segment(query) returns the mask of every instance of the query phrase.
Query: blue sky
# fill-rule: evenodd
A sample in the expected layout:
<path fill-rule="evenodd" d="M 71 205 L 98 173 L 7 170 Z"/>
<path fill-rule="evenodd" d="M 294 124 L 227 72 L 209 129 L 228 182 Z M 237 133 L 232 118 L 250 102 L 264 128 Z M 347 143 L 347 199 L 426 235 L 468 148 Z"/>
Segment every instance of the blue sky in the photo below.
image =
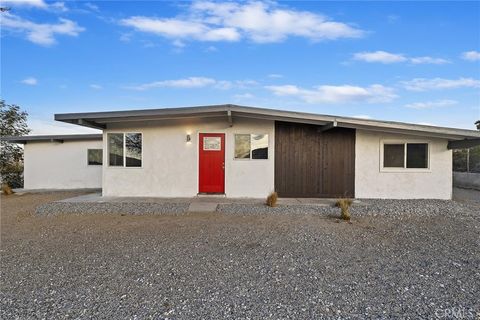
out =
<path fill-rule="evenodd" d="M 252 106 L 438 125 L 474 129 L 474 121 L 480 118 L 480 2 L 272 2 L 226 2 L 80 1 L 48 2 L 41 0 L 1 1 L 10 11 L 1 14 L 1 97 L 8 103 L 18 104 L 30 113 L 29 122 L 34 134 L 85 132 L 91 129 L 54 122 L 53 113 L 59 113 L 189 106 L 230 103 Z"/>

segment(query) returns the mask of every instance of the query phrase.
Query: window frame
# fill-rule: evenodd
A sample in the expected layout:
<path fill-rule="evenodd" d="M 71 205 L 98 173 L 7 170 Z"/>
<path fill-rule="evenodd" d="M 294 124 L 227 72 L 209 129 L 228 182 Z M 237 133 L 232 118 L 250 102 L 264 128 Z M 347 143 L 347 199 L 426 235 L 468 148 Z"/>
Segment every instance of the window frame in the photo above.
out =
<path fill-rule="evenodd" d="M 107 132 L 104 140 L 106 141 L 106 146 L 107 164 L 106 166 L 110 168 L 125 169 L 143 169 L 144 165 L 144 135 L 142 131 L 124 131 L 120 132 L 116 131 L 111 131 L 113 132 Z M 141 156 L 141 166 L 135 167 L 130 166 L 126 166 L 126 134 L 140 134 L 141 136 L 142 145 Z M 110 165 L 110 156 L 109 143 L 108 134 L 122 134 L 123 136 L 123 165 L 121 166 L 116 166 Z"/>
<path fill-rule="evenodd" d="M 233 160 L 236 161 L 263 161 L 270 160 L 270 133 L 253 133 L 235 132 L 237 133 L 233 133 Z M 268 149 L 267 154 L 267 158 L 265 159 L 253 159 L 252 156 L 252 135 L 267 135 L 268 143 L 267 147 Z M 250 158 L 236 158 L 235 155 L 235 136 L 238 135 L 249 135 L 250 137 Z"/>
<path fill-rule="evenodd" d="M 103 160 L 104 155 L 103 148 L 87 148 L 87 166 L 103 166 L 104 163 L 103 162 L 104 158 Z M 102 159 L 102 163 L 100 164 L 89 164 L 89 151 L 91 150 L 99 150 L 101 151 Z"/>
<path fill-rule="evenodd" d="M 412 139 L 396 140 L 387 139 L 383 140 L 380 140 L 380 172 L 401 172 L 424 173 L 431 173 L 431 142 L 427 140 L 418 140 Z M 427 144 L 427 168 L 407 168 L 407 144 Z M 404 162 L 403 167 L 384 167 L 384 144 L 404 144 Z"/>

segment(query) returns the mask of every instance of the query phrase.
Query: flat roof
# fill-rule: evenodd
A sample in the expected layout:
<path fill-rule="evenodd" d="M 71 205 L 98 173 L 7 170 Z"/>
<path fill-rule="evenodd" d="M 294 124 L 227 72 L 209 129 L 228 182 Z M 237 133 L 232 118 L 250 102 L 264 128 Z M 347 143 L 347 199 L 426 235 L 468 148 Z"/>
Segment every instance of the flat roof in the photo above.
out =
<path fill-rule="evenodd" d="M 391 121 L 384 121 L 329 115 L 318 114 L 262 108 L 242 106 L 230 104 L 216 105 L 189 107 L 118 111 L 75 113 L 55 114 L 55 120 L 104 130 L 109 124 L 181 119 L 217 117 L 223 118 L 232 123 L 236 117 L 253 118 L 312 124 L 323 126 L 333 126 L 374 131 L 435 137 L 450 139 L 463 139 L 480 138 L 480 131 L 424 125 Z"/>
<path fill-rule="evenodd" d="M 7 136 L 1 137 L 1 140 L 7 141 L 13 143 L 25 144 L 30 141 L 33 142 L 54 142 L 75 141 L 102 140 L 103 138 L 102 134 L 72 134 L 68 135 L 42 135 L 20 136 Z"/>

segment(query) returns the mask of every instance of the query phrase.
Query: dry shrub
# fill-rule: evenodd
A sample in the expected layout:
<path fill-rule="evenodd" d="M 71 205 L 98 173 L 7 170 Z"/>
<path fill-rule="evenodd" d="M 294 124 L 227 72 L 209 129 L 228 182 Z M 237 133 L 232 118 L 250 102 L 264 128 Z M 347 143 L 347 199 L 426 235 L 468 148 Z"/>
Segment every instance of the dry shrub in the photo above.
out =
<path fill-rule="evenodd" d="M 267 198 L 266 204 L 271 207 L 275 207 L 277 205 L 278 195 L 276 192 L 271 192 Z"/>
<path fill-rule="evenodd" d="M 4 195 L 10 195 L 14 193 L 13 191 L 8 184 L 4 183 L 3 185 L 2 183 L 1 189 Z"/>
<path fill-rule="evenodd" d="M 349 210 L 350 206 L 352 205 L 353 201 L 352 199 L 348 199 L 344 198 L 345 199 L 339 199 L 336 203 L 335 205 L 341 209 L 341 218 L 344 220 L 349 221 L 351 217 Z"/>

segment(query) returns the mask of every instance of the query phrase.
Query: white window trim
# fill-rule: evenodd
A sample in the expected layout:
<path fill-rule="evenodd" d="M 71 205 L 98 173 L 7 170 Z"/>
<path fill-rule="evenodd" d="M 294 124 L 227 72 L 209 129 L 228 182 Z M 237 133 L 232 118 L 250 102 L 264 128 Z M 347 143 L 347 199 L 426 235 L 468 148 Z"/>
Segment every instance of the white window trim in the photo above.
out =
<path fill-rule="evenodd" d="M 270 148 L 271 150 L 270 143 L 270 134 L 268 133 L 241 133 L 235 132 L 237 133 L 233 133 L 233 160 L 236 161 L 265 161 L 270 159 Z M 252 156 L 252 135 L 267 135 L 268 137 L 268 147 L 267 158 L 265 159 L 253 159 Z M 237 135 L 250 135 L 250 158 L 236 158 L 235 155 L 235 136 Z"/>
<path fill-rule="evenodd" d="M 139 131 L 126 131 L 124 132 L 107 132 L 106 141 L 107 166 L 110 168 L 119 169 L 143 169 L 144 163 L 144 136 L 143 132 Z M 139 167 L 127 167 L 126 164 L 126 142 L 125 135 L 127 134 L 141 134 L 142 145 L 141 156 L 141 166 Z M 123 134 L 123 166 L 116 166 L 110 165 L 110 161 L 109 156 L 110 158 L 109 145 L 108 134 Z"/>
<path fill-rule="evenodd" d="M 87 166 L 98 166 L 102 167 L 104 162 L 103 156 L 104 156 L 103 148 L 87 148 L 87 155 L 86 160 Z M 89 150 L 101 150 L 102 156 L 102 164 L 99 165 L 89 164 Z"/>
<path fill-rule="evenodd" d="M 410 173 L 431 173 L 431 142 L 427 140 L 416 140 L 412 139 L 402 140 L 393 140 L 387 139 L 389 140 L 380 140 L 380 172 L 393 173 L 397 172 Z M 407 143 L 422 143 L 427 144 L 427 168 L 406 168 L 407 160 Z M 388 167 L 384 167 L 384 144 L 404 144 L 404 168 L 399 167 L 397 168 Z"/>

